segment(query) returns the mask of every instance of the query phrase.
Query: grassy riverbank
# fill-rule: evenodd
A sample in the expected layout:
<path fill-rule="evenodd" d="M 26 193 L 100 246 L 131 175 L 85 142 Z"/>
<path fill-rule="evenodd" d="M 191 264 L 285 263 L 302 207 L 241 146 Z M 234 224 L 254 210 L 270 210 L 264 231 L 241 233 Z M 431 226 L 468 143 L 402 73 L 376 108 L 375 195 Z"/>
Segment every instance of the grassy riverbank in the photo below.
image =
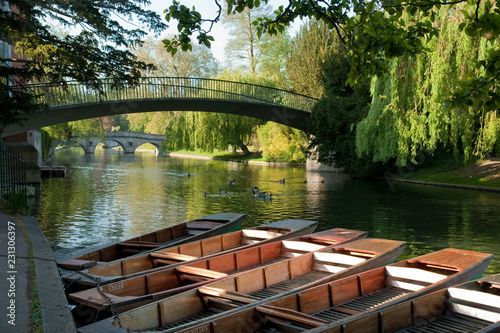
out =
<path fill-rule="evenodd" d="M 446 160 L 438 161 L 424 168 L 413 171 L 409 170 L 406 174 L 401 172 L 400 178 L 416 181 L 440 183 L 475 186 L 500 187 L 500 158 L 495 157 L 474 162 L 464 167 L 459 161 Z M 398 178 L 396 174 L 394 178 Z"/>
<path fill-rule="evenodd" d="M 402 169 L 388 174 L 389 178 L 423 182 L 452 184 L 474 186 L 500 187 L 500 157 L 490 158 L 474 162 L 464 167 L 463 162 L 452 157 L 445 157 L 426 161 L 425 165 L 418 168 L 410 169 Z M 267 163 L 260 153 L 254 153 L 245 156 L 240 152 L 233 153 L 228 151 L 224 152 L 208 152 L 180 150 L 168 153 L 195 156 L 199 156 L 216 159 L 246 161 L 253 161 L 263 163 Z"/>
<path fill-rule="evenodd" d="M 244 155 L 240 152 L 221 151 L 211 152 L 195 151 L 180 150 L 176 151 L 167 152 L 166 154 L 176 154 L 196 156 L 201 156 L 214 159 L 234 160 L 245 161 L 266 162 L 263 157 L 261 153 L 252 153 L 248 155 Z"/>

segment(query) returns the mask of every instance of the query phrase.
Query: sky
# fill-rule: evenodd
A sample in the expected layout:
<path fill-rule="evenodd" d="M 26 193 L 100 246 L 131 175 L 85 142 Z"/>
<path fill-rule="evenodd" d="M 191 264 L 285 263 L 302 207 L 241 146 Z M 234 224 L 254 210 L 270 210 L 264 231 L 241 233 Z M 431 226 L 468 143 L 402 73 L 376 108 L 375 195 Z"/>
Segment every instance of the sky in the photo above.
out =
<path fill-rule="evenodd" d="M 211 49 L 214 55 L 219 61 L 224 62 L 224 48 L 228 38 L 228 34 L 220 22 L 213 26 L 211 33 L 215 40 L 211 45 Z M 207 18 L 216 18 L 218 8 L 215 4 L 214 0 L 180 0 L 180 3 L 190 8 L 195 5 L 196 10 L 201 13 L 202 17 Z M 154 10 L 164 19 L 163 11 L 172 4 L 172 0 L 151 0 L 151 5 L 146 9 Z M 177 32 L 176 21 L 170 21 L 169 28 L 162 36 L 169 34 L 176 34 Z M 272 0 L 268 3 L 274 8 L 287 4 L 288 0 Z M 298 19 L 292 26 L 291 31 L 292 36 L 299 28 L 301 23 Z"/>

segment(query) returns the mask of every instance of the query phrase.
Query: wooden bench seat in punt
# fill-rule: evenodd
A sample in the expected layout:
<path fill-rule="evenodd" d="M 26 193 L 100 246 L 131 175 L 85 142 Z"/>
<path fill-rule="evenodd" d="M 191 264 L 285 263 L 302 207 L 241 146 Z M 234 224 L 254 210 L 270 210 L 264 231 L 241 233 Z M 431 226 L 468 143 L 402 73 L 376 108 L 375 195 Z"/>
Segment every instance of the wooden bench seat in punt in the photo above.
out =
<path fill-rule="evenodd" d="M 440 281 L 447 278 L 447 276 L 442 274 L 432 272 L 417 268 L 392 266 L 388 266 L 385 268 L 387 276 L 386 281 L 386 285 L 413 291 L 417 291 L 429 285 Z"/>
<path fill-rule="evenodd" d="M 267 230 L 261 230 L 255 229 L 257 230 L 246 229 L 248 230 L 242 230 L 242 244 L 251 244 L 259 242 L 263 240 L 264 240 L 277 237 L 281 235 L 282 235 L 282 233 L 266 231 Z"/>
<path fill-rule="evenodd" d="M 308 252 L 317 251 L 325 248 L 325 245 L 320 245 L 312 243 L 301 241 L 282 241 L 283 246 L 285 250 L 283 254 L 287 257 L 294 257 Z"/>
<path fill-rule="evenodd" d="M 337 253 L 323 252 L 316 252 L 313 254 L 315 262 L 312 268 L 316 270 L 323 271 L 333 273 L 339 272 L 348 268 L 366 261 L 366 258 L 360 258 L 355 256 Z"/>
<path fill-rule="evenodd" d="M 453 287 L 447 288 L 450 301 L 448 304 L 448 309 L 454 312 L 470 316 L 492 322 L 500 321 L 500 296 L 489 293 L 479 291 Z"/>

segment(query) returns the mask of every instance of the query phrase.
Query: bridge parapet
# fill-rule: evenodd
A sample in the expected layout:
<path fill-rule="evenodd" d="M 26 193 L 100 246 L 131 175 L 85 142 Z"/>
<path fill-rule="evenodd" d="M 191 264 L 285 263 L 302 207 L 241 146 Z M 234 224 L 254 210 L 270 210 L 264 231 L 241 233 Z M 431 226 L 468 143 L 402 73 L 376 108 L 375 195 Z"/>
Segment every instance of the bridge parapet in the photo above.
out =
<path fill-rule="evenodd" d="M 29 91 L 37 97 L 38 101 L 49 105 L 47 109 L 27 115 L 23 124 L 12 124 L 4 128 L 3 134 L 7 136 L 38 128 L 66 122 L 112 115 L 145 112 L 180 111 L 196 111 L 225 113 L 252 117 L 275 122 L 305 131 L 313 107 L 317 99 L 283 90 L 263 86 L 237 82 L 202 78 L 158 77 L 144 77 L 135 85 L 117 84 L 108 79 L 102 79 L 99 85 L 100 89 L 88 87 L 75 81 L 60 83 L 39 83 L 28 85 Z"/>
<path fill-rule="evenodd" d="M 165 139 L 165 135 L 152 134 L 148 133 L 131 132 L 113 131 L 109 131 L 107 132 L 106 133 L 106 138 L 134 138 L 147 140 L 160 141 L 164 141 Z"/>
<path fill-rule="evenodd" d="M 60 83 L 39 83 L 29 85 L 30 91 L 38 96 L 40 102 L 44 102 L 52 107 L 66 105 L 143 99 L 196 99 L 241 101 L 245 102 L 267 104 L 310 112 L 317 99 L 283 90 L 257 85 L 230 81 L 202 78 L 174 77 L 142 77 L 137 85 L 124 85 L 118 86 L 109 79 L 102 79 L 100 83 L 103 92 L 85 86 L 75 81 Z"/>

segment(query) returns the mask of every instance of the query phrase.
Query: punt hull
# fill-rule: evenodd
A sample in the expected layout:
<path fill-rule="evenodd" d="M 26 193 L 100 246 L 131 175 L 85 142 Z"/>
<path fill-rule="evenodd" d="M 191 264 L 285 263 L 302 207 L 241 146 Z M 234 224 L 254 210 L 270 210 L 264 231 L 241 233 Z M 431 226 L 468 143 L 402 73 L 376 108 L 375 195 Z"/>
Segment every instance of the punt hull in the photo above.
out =
<path fill-rule="evenodd" d="M 382 331 L 387 333 L 398 332 L 432 332 L 436 331 L 482 333 L 500 332 L 500 274 L 496 274 L 437 291 L 417 298 L 413 300 L 400 303 L 386 308 L 382 311 L 373 312 L 365 316 L 348 321 L 340 325 L 331 325 L 312 330 L 307 332 L 350 333 L 377 333 Z"/>
<path fill-rule="evenodd" d="M 293 257 L 289 259 L 247 271 L 237 275 L 215 281 L 205 285 L 156 302 L 151 303 L 81 328 L 79 332 L 119 332 L 161 329 L 165 332 L 195 332 L 218 318 L 226 316 L 234 312 L 251 310 L 259 304 L 320 284 L 384 265 L 396 259 L 404 248 L 405 242 L 377 239 L 362 239 Z M 206 312 L 214 303 L 218 307 L 216 312 Z M 191 319 L 201 317 L 206 319 L 196 319 L 194 325 Z"/>
<path fill-rule="evenodd" d="M 335 228 L 319 233 L 302 236 L 287 240 L 279 241 L 215 256 L 170 268 L 165 269 L 112 283 L 69 294 L 68 297 L 70 301 L 94 308 L 100 311 L 121 312 L 171 296 L 233 274 L 237 274 L 255 267 L 263 266 L 307 253 L 323 249 L 355 239 L 366 236 L 366 232 L 339 228 Z"/>
<path fill-rule="evenodd" d="M 245 218 L 246 214 L 226 213 L 218 213 L 201 218 L 185 222 L 120 242 L 89 252 L 73 258 L 61 261 L 57 263 L 58 267 L 67 270 L 81 270 L 103 264 L 108 262 L 142 253 L 160 249 L 177 244 L 181 244 L 192 241 L 228 232 L 237 229 L 243 222 Z"/>
<path fill-rule="evenodd" d="M 314 232 L 318 222 L 305 220 L 288 219 L 272 223 L 268 223 L 250 228 L 222 234 L 190 242 L 167 247 L 159 250 L 155 250 L 122 259 L 116 260 L 80 271 L 79 274 L 69 274 L 63 277 L 64 281 L 69 284 L 74 285 L 73 289 L 79 288 L 84 289 L 114 282 L 140 275 L 146 274 L 202 259 L 230 252 L 285 239 L 296 237 Z"/>

